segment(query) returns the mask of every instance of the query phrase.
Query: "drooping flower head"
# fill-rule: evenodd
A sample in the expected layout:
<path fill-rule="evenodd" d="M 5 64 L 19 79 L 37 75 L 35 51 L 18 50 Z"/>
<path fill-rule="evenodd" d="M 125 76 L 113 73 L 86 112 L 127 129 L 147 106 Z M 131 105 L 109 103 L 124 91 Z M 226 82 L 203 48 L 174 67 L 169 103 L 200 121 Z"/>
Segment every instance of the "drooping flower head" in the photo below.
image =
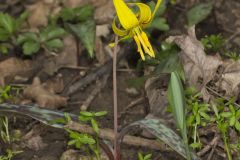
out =
<path fill-rule="evenodd" d="M 150 24 L 155 14 L 161 3 L 161 0 L 158 0 L 156 5 L 154 11 L 152 12 L 149 6 L 143 3 L 130 3 L 126 4 L 123 0 L 113 0 L 113 3 L 116 10 L 117 15 L 118 16 L 114 18 L 112 25 L 113 30 L 115 34 L 121 37 L 124 37 L 120 40 L 125 39 L 127 39 L 132 37 L 135 41 L 137 45 L 138 49 L 138 51 L 140 54 L 142 59 L 145 60 L 145 58 L 144 53 L 145 53 L 152 57 L 155 57 L 155 55 L 146 33 L 142 30 L 145 28 Z M 135 13 L 127 6 L 137 6 L 139 10 L 137 13 Z M 122 27 L 118 28 L 116 24 L 116 21 L 117 17 L 119 21 Z"/>

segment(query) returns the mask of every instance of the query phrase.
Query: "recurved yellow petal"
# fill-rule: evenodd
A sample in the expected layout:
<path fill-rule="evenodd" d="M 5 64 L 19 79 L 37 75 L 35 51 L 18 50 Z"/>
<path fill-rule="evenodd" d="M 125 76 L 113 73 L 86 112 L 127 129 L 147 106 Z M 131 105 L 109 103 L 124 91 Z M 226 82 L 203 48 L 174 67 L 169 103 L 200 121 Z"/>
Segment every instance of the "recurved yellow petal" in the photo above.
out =
<path fill-rule="evenodd" d="M 143 3 L 134 3 L 139 9 L 140 14 L 139 16 L 139 20 L 140 24 L 148 24 L 151 20 L 152 14 L 151 10 L 149 6 Z"/>
<path fill-rule="evenodd" d="M 121 29 L 117 27 L 116 22 L 116 16 L 113 20 L 112 24 L 112 28 L 115 34 L 119 36 L 125 36 L 129 33 L 127 32 L 129 31 Z"/>
<path fill-rule="evenodd" d="M 117 15 L 121 24 L 124 29 L 128 30 L 138 25 L 139 23 L 139 22 L 136 16 L 135 15 L 132 11 L 123 0 L 113 0 L 114 5 L 117 13 Z"/>

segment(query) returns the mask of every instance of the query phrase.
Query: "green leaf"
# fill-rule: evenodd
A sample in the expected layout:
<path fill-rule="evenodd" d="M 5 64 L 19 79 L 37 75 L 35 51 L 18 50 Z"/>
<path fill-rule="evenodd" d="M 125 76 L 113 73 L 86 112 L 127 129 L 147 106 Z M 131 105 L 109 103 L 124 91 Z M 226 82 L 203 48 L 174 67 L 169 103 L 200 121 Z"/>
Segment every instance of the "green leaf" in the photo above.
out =
<path fill-rule="evenodd" d="M 150 160 L 152 156 L 152 154 L 148 154 L 144 156 L 144 160 Z"/>
<path fill-rule="evenodd" d="M 238 110 L 237 110 L 236 114 L 236 118 L 240 118 L 240 109 Z"/>
<path fill-rule="evenodd" d="M 186 102 L 185 100 L 183 87 L 180 79 L 178 74 L 176 72 L 172 72 L 171 75 L 170 83 L 168 89 L 168 96 L 169 102 L 171 106 L 173 109 L 173 111 L 175 119 L 177 125 L 180 130 L 182 137 L 184 141 L 186 151 L 187 155 L 187 159 L 191 159 L 190 151 L 189 150 L 187 134 L 186 121 L 185 116 L 186 116 L 185 112 Z"/>
<path fill-rule="evenodd" d="M 214 5 L 210 2 L 211 3 L 201 3 L 193 7 L 193 8 L 188 11 L 187 15 L 188 25 L 191 26 L 195 25 L 202 21 L 203 20 L 211 13 L 213 6 Z"/>
<path fill-rule="evenodd" d="M 99 134 L 99 128 L 97 122 L 93 117 L 91 120 L 91 124 L 94 131 L 95 132 L 98 134 Z"/>
<path fill-rule="evenodd" d="M 133 123 L 126 127 L 140 126 L 140 127 L 145 129 L 150 133 L 154 135 L 160 140 L 171 147 L 172 149 L 181 155 L 185 158 L 187 157 L 187 155 L 185 149 L 184 143 L 180 136 L 174 132 L 171 128 L 167 127 L 162 121 L 163 120 L 151 119 L 142 119 L 144 120 L 137 121 Z M 193 153 L 191 153 L 192 157 L 196 160 L 198 159 L 196 155 Z M 124 129 L 123 130 L 124 132 Z"/>
<path fill-rule="evenodd" d="M 24 22 L 25 20 L 26 22 L 26 20 L 30 14 L 30 12 L 26 11 L 22 13 L 18 19 L 16 19 L 16 25 L 19 29 Z"/>
<path fill-rule="evenodd" d="M 234 116 L 232 116 L 229 121 L 229 125 L 231 126 L 235 126 L 234 125 L 236 121 L 236 117 Z"/>
<path fill-rule="evenodd" d="M 8 33 L 12 33 L 11 34 L 15 32 L 16 27 L 16 23 L 14 18 L 13 18 L 9 15 L 8 14 L 0 13 L 0 28 L 1 28 L 5 29 Z"/>
<path fill-rule="evenodd" d="M 74 18 L 74 10 L 71 8 L 67 8 L 63 9 L 60 13 L 59 17 L 61 17 L 62 18 L 64 22 L 69 21 L 70 21 L 74 20 L 75 16 Z"/>
<path fill-rule="evenodd" d="M 74 9 L 74 13 L 76 16 L 76 20 L 79 21 L 85 21 L 93 17 L 94 9 L 95 8 L 91 5 L 84 5 L 86 6 L 79 7 Z"/>
<path fill-rule="evenodd" d="M 207 113 L 203 112 L 199 112 L 200 114 L 205 120 L 210 121 L 212 119 L 210 117 Z"/>
<path fill-rule="evenodd" d="M 67 25 L 72 33 L 79 39 L 80 39 L 83 44 L 87 50 L 89 54 L 90 57 L 92 57 L 94 56 L 95 38 L 96 29 L 96 25 L 94 20 L 89 20 L 87 21 L 79 24 L 73 25 L 75 24 L 69 24 Z"/>
<path fill-rule="evenodd" d="M 144 160 L 143 157 L 142 153 L 138 152 L 138 160 Z"/>
<path fill-rule="evenodd" d="M 68 145 L 72 145 L 76 143 L 77 140 L 75 139 L 71 140 L 68 142 Z"/>
<path fill-rule="evenodd" d="M 23 46 L 23 51 L 24 55 L 29 55 L 27 56 L 32 55 L 39 51 L 40 47 L 40 44 L 37 42 L 32 41 L 28 41 L 24 43 Z"/>
<path fill-rule="evenodd" d="M 81 115 L 78 117 L 78 120 L 81 122 L 86 122 L 91 120 L 92 118 L 92 116 L 89 117 Z"/>
<path fill-rule="evenodd" d="M 81 110 L 80 115 L 88 117 L 93 117 L 94 115 L 94 113 L 86 111 L 82 111 Z"/>
<path fill-rule="evenodd" d="M 189 145 L 194 149 L 201 148 L 203 146 L 201 145 L 203 144 L 199 143 L 195 142 L 197 143 L 193 143 Z"/>
<path fill-rule="evenodd" d="M 5 44 L 0 44 L 0 55 L 1 53 L 5 55 L 8 53 L 8 46 L 4 45 Z"/>
<path fill-rule="evenodd" d="M 46 45 L 46 47 L 50 50 L 60 49 L 63 48 L 64 44 L 63 43 L 60 39 L 55 39 L 47 41 L 45 45 Z"/>
<path fill-rule="evenodd" d="M 189 116 L 188 115 L 187 122 L 187 126 L 193 126 L 194 124 L 193 125 L 195 118 L 195 116 L 193 115 Z"/>
<path fill-rule="evenodd" d="M 239 132 L 240 130 L 240 122 L 238 121 L 236 121 L 235 126 L 235 127 Z"/>
<path fill-rule="evenodd" d="M 235 114 L 235 112 L 236 112 L 234 107 L 232 106 L 234 105 L 230 105 L 229 108 L 232 113 Z"/>
<path fill-rule="evenodd" d="M 85 135 L 78 138 L 83 144 L 87 144 L 91 145 L 96 143 L 96 142 L 93 138 L 88 136 L 89 135 L 83 134 Z"/>
<path fill-rule="evenodd" d="M 27 32 L 27 33 L 19 35 L 17 39 L 17 44 L 21 44 L 27 41 L 33 41 L 38 42 L 38 38 L 36 33 L 32 32 Z"/>
<path fill-rule="evenodd" d="M 183 87 L 181 83 L 181 81 L 177 73 L 173 72 L 172 72 L 169 86 L 168 91 L 168 96 L 171 107 L 172 106 L 176 122 L 178 127 L 180 128 L 181 132 L 185 132 L 184 134 L 186 133 L 186 129 L 185 112 L 185 99 L 184 94 Z"/>
<path fill-rule="evenodd" d="M 107 111 L 102 111 L 94 113 L 94 115 L 98 117 L 105 116 L 107 113 Z"/>
<path fill-rule="evenodd" d="M 43 42 L 51 40 L 56 38 L 60 38 L 64 36 L 66 33 L 64 29 L 63 28 L 52 26 L 50 26 L 41 31 L 40 36 L 41 42 Z"/>
<path fill-rule="evenodd" d="M 0 41 L 5 41 L 9 39 L 10 37 L 10 35 L 5 29 L 1 28 L 0 29 Z"/>
<path fill-rule="evenodd" d="M 220 115 L 225 118 L 230 118 L 232 115 L 232 113 L 230 112 L 222 112 Z"/>
<path fill-rule="evenodd" d="M 159 30 L 162 31 L 168 31 L 170 28 L 168 24 L 167 23 L 166 19 L 164 18 L 157 18 L 155 19 L 154 19 L 148 29 L 154 29 L 154 28 Z"/>

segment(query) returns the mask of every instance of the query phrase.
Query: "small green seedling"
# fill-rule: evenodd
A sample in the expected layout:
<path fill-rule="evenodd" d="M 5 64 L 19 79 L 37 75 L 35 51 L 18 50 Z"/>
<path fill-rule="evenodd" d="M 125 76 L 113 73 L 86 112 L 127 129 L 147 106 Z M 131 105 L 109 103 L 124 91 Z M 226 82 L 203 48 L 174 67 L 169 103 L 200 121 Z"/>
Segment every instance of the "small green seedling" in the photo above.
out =
<path fill-rule="evenodd" d="M 22 151 L 13 151 L 9 149 L 6 150 L 6 155 L 2 155 L 0 156 L 0 160 L 12 160 L 12 158 L 16 155 L 20 153 L 22 153 Z"/>
<path fill-rule="evenodd" d="M 21 28 L 21 27 L 23 23 L 26 19 L 28 16 L 28 12 L 23 12 L 25 13 L 21 14 L 19 18 L 14 18 L 8 14 L 2 13 L 0 13 L 0 43 L 1 41 L 0 48 L 0 53 L 5 54 L 7 54 L 9 50 L 15 42 L 17 33 L 18 33 Z"/>
<path fill-rule="evenodd" d="M 229 51 L 224 54 L 224 55 L 231 59 L 235 61 L 238 61 L 240 58 L 240 54 L 234 51 Z"/>
<path fill-rule="evenodd" d="M 229 111 L 220 113 L 220 117 L 221 115 L 224 119 L 225 117 L 225 121 L 229 122 L 229 126 L 233 127 L 238 131 L 240 131 L 240 121 L 239 123 L 240 115 L 240 109 L 235 109 L 235 107 L 234 106 L 230 104 L 229 107 Z"/>
<path fill-rule="evenodd" d="M 143 155 L 141 152 L 138 152 L 138 160 L 151 160 L 152 158 L 152 154 Z"/>
<path fill-rule="evenodd" d="M 215 120 L 217 124 L 217 128 L 218 128 L 223 138 L 225 149 L 227 153 L 228 160 L 232 160 L 232 156 L 229 143 L 228 128 L 229 130 L 230 125 L 229 125 L 230 123 L 224 120 L 224 116 L 223 118 L 221 111 L 220 113 L 217 107 L 218 106 L 213 105 L 212 107 L 215 114 L 216 120 Z"/>
<path fill-rule="evenodd" d="M 58 16 L 54 18 L 55 20 L 54 24 L 55 23 L 59 22 L 63 23 L 64 28 L 70 33 L 75 36 L 78 41 L 81 41 L 84 46 L 87 50 L 89 54 L 90 58 L 94 56 L 95 39 L 96 31 L 96 24 L 94 18 L 94 7 L 91 5 L 85 5 L 80 7 L 74 8 L 67 8 L 62 10 Z"/>
<path fill-rule="evenodd" d="M 11 96 L 12 87 L 9 85 L 8 85 L 4 87 L 0 87 L 0 103 L 2 103 L 8 100 L 13 98 L 12 94 Z"/>
<path fill-rule="evenodd" d="M 187 127 L 194 131 L 193 132 L 192 138 L 193 136 L 193 142 L 190 146 L 195 149 L 197 148 L 201 148 L 202 145 L 199 138 L 198 137 L 198 131 L 197 133 L 198 126 L 206 126 L 206 123 L 211 121 L 212 120 L 209 115 L 208 113 L 210 110 L 209 106 L 210 105 L 199 102 L 199 93 L 195 93 L 193 94 L 187 95 L 188 97 L 187 102 L 189 115 L 187 118 Z M 190 90 L 186 91 L 189 92 L 189 91 Z"/>
<path fill-rule="evenodd" d="M 9 124 L 8 117 L 4 116 L 5 117 L 0 117 L 0 131 L 1 139 L 2 139 L 4 143 L 6 143 L 10 144 L 11 142 L 11 137 L 9 131 Z"/>
<path fill-rule="evenodd" d="M 98 134 L 99 134 L 99 128 L 98 124 L 96 120 L 97 117 L 101 117 L 106 115 L 107 113 L 106 111 L 96 112 L 95 113 L 93 112 L 81 111 L 80 113 L 79 120 L 83 122 L 91 122 L 92 127 L 94 131 Z"/>
<path fill-rule="evenodd" d="M 217 53 L 215 52 L 219 52 L 224 45 L 225 41 L 225 39 L 219 34 L 220 35 L 215 35 L 205 36 L 205 37 L 201 39 L 201 41 L 204 47 L 207 52 L 212 52 L 210 53 L 214 52 Z"/>
<path fill-rule="evenodd" d="M 36 53 L 40 50 L 41 47 L 45 49 L 50 52 L 51 51 L 56 51 L 62 48 L 64 45 L 61 39 L 62 37 L 66 35 L 66 33 L 64 29 L 59 27 L 52 26 L 48 26 L 48 27 L 42 30 L 41 31 L 40 33 L 30 32 L 25 33 L 18 36 L 17 40 L 17 44 L 22 46 L 24 55 L 28 55 L 28 56 L 32 55 Z"/>

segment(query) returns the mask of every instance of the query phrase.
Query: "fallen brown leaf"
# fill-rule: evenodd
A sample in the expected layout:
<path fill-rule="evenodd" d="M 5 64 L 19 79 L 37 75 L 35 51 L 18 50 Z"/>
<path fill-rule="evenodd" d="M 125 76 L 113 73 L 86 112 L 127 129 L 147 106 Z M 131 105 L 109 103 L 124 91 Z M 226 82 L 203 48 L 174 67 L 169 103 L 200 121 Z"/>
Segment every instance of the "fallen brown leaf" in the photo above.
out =
<path fill-rule="evenodd" d="M 204 48 L 200 41 L 197 40 L 195 33 L 195 27 L 193 27 L 188 30 L 188 35 L 175 36 L 169 37 L 167 41 L 170 42 L 175 42 L 182 50 L 181 54 L 180 55 L 183 64 L 186 77 L 190 86 L 194 86 L 201 91 L 205 100 L 207 100 L 210 98 L 208 93 L 207 92 L 205 87 L 208 82 L 213 79 L 219 66 L 223 64 L 223 62 L 219 56 L 212 56 L 208 55 L 208 57 L 204 51 Z"/>
<path fill-rule="evenodd" d="M 21 77 L 26 77 L 22 79 L 27 79 L 33 75 L 36 66 L 34 65 L 32 61 L 28 60 L 23 60 L 13 57 L 11 58 L 9 58 L 1 62 L 0 63 L 0 86 L 4 86 L 15 78 L 16 76 Z"/>
<path fill-rule="evenodd" d="M 24 91 L 23 93 L 25 97 L 30 99 L 36 101 L 36 102 L 39 106 L 48 108 L 53 109 L 63 106 L 66 106 L 67 102 L 67 98 L 65 97 L 60 96 L 55 94 L 53 90 L 49 90 L 51 89 L 45 87 L 44 84 L 43 85 L 38 77 L 35 77 L 33 81 L 32 85 L 28 86 Z"/>
<path fill-rule="evenodd" d="M 56 55 L 51 57 L 46 60 L 45 61 L 43 67 L 44 65 L 42 72 L 44 72 L 48 74 L 48 75 L 52 75 L 57 72 L 60 68 L 65 67 L 72 67 L 77 66 L 78 59 L 77 56 L 77 51 L 76 42 L 74 38 L 75 37 L 70 36 L 66 36 L 63 41 L 64 43 L 64 50 Z"/>
<path fill-rule="evenodd" d="M 105 2 L 105 4 L 100 6 L 101 7 L 96 8 L 94 15 L 94 17 L 98 24 L 110 24 L 112 20 L 114 17 L 115 11 L 112 1 L 108 0 L 106 4 Z"/>
<path fill-rule="evenodd" d="M 237 96 L 239 94 L 240 90 L 239 91 L 240 77 L 240 60 L 236 61 L 230 60 L 226 60 L 223 66 L 224 69 L 222 75 L 221 73 L 221 78 L 217 83 L 220 88 L 226 92 L 225 95 L 226 96 Z"/>
<path fill-rule="evenodd" d="M 51 13 L 55 13 L 56 15 L 56 10 L 59 10 L 59 6 L 58 8 L 59 2 L 55 0 L 40 0 L 35 3 L 31 5 L 27 6 L 27 10 L 31 13 L 28 19 L 29 25 L 30 23 L 31 28 L 35 28 L 40 27 L 47 26 L 48 22 L 48 17 Z"/>

